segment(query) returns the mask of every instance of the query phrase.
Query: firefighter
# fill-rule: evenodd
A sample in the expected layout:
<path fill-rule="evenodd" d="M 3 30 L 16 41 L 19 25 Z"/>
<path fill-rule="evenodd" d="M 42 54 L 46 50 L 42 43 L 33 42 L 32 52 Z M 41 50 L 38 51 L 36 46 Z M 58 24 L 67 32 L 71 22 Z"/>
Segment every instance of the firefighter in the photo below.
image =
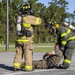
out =
<path fill-rule="evenodd" d="M 75 46 L 75 34 L 72 32 L 74 31 L 72 31 L 68 28 L 64 26 L 59 24 L 55 24 L 54 27 L 56 28 L 57 40 L 57 44 L 58 44 L 60 49 L 63 53 L 64 58 L 63 63 L 58 66 L 57 68 L 64 69 L 70 68 L 69 67 L 71 63 L 71 60 L 72 56 Z"/>
<path fill-rule="evenodd" d="M 18 18 L 16 20 L 17 24 L 16 28 L 17 32 L 16 47 L 16 53 L 14 59 L 13 66 L 15 71 L 16 71 L 20 70 L 21 66 L 21 62 L 24 56 L 24 65 L 25 63 L 24 67 L 25 71 L 32 71 L 33 70 L 32 63 L 32 54 L 34 47 L 33 37 L 33 33 L 34 33 L 32 25 L 36 25 L 36 26 L 41 24 L 41 19 L 32 15 L 33 14 L 32 11 L 31 7 L 29 3 L 25 3 L 21 9 L 19 10 L 20 14 L 19 12 L 20 15 L 16 17 Z"/>
<path fill-rule="evenodd" d="M 44 53 L 43 60 L 33 60 L 33 68 L 36 69 L 46 69 L 55 68 L 59 63 L 62 58 L 62 53 L 59 49 L 59 45 L 55 45 L 55 49 L 53 51 L 47 52 L 45 55 Z M 22 69 L 24 66 L 23 65 L 25 64 L 22 64 Z"/>

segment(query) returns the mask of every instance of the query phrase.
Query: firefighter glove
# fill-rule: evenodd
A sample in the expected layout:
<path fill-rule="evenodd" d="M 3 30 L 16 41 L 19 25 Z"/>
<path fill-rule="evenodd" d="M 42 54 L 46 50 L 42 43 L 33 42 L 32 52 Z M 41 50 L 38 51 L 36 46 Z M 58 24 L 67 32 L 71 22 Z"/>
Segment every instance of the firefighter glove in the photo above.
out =
<path fill-rule="evenodd" d="M 25 36 L 29 37 L 33 36 L 32 35 L 31 31 L 27 30 L 26 30 L 23 32 Z"/>

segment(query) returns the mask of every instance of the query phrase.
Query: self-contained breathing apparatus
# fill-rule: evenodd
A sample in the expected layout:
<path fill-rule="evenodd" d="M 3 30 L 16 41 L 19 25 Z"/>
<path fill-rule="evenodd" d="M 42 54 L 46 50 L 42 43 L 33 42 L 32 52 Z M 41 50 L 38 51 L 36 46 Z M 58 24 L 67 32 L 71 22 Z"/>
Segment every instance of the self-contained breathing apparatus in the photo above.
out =
<path fill-rule="evenodd" d="M 22 18 L 23 17 L 19 16 L 17 18 L 17 27 L 16 25 L 17 35 L 20 36 L 25 36 L 29 37 L 32 36 L 31 30 L 30 32 L 27 28 L 26 30 L 25 28 L 22 24 Z"/>
<path fill-rule="evenodd" d="M 26 2 L 25 3 L 21 9 L 19 10 L 20 14 L 21 15 L 17 16 L 17 27 L 16 25 L 17 35 L 20 36 L 25 36 L 29 37 L 33 35 L 32 34 L 31 31 L 30 31 L 24 27 L 22 23 L 23 23 L 23 18 L 22 20 L 23 16 L 27 15 L 25 16 L 33 14 L 32 13 L 32 9 L 30 4 Z"/>

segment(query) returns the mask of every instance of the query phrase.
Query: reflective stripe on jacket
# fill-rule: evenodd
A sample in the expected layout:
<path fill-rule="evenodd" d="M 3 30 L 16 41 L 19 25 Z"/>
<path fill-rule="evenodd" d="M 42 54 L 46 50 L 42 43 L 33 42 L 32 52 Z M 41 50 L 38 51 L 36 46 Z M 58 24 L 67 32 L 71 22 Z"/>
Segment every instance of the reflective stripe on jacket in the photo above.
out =
<path fill-rule="evenodd" d="M 68 28 L 62 26 L 58 28 L 57 31 L 57 37 L 58 35 L 57 43 L 62 46 L 65 46 L 67 42 L 67 41 L 71 40 L 75 40 L 75 37 L 73 32 Z"/>
<path fill-rule="evenodd" d="M 22 37 L 18 37 L 18 39 L 16 41 L 20 43 L 20 42 L 23 43 L 28 43 L 30 41 L 25 37 L 27 36 L 20 36 Z"/>

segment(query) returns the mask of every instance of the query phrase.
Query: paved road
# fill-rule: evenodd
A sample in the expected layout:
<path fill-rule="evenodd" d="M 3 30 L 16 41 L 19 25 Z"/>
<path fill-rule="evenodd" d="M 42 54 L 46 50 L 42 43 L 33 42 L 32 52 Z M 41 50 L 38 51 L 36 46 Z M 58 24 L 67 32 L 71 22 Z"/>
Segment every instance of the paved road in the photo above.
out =
<path fill-rule="evenodd" d="M 13 66 L 12 68 L 13 64 L 13 61 L 15 53 L 13 52 L 1 52 L 0 55 L 0 75 L 75 75 L 75 53 L 73 54 L 72 61 L 70 68 L 66 70 L 62 69 L 35 69 L 34 71 L 30 72 L 21 71 L 15 72 L 13 70 Z M 40 53 L 38 52 L 33 54 L 33 58 L 34 60 L 37 59 L 38 60 L 43 58 L 41 57 L 45 54 L 44 53 Z"/>

